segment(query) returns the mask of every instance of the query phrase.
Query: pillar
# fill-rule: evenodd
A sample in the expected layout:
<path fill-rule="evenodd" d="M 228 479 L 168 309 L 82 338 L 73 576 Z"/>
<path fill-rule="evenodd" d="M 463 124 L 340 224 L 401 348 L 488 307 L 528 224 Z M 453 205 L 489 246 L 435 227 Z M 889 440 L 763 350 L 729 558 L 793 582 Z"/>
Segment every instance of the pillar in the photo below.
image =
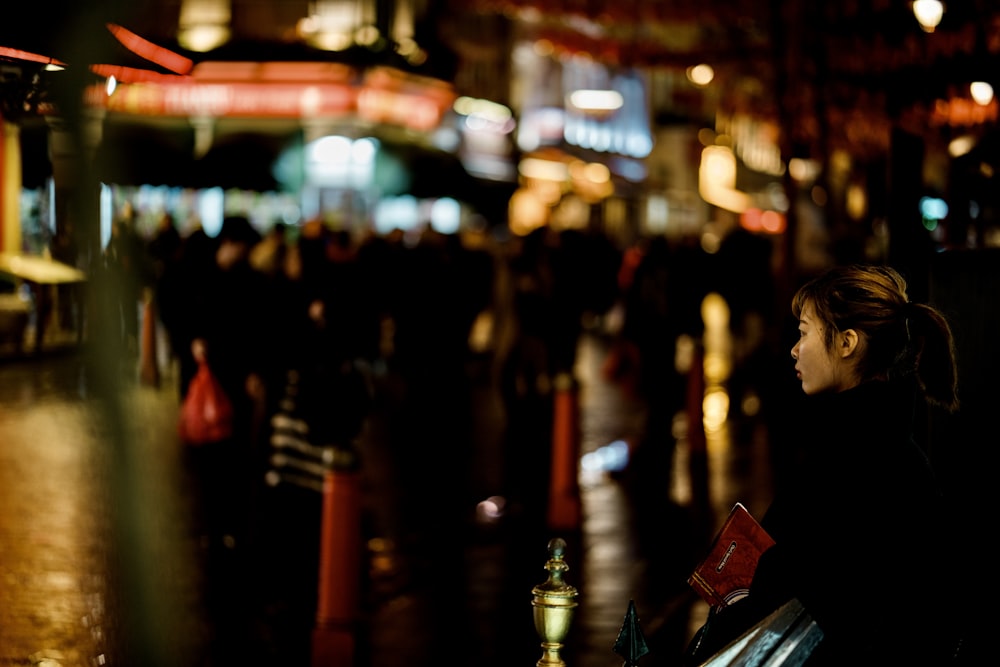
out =
<path fill-rule="evenodd" d="M 20 127 L 7 121 L 0 114 L 0 253 L 20 254 L 22 245 L 20 211 L 20 193 L 22 185 L 22 177 L 19 132 Z"/>

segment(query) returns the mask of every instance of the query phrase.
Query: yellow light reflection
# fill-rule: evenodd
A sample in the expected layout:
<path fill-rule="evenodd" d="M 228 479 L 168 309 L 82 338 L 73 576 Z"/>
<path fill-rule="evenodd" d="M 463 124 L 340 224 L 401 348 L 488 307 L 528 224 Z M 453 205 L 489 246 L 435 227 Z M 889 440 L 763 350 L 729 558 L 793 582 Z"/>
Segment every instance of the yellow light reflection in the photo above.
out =
<path fill-rule="evenodd" d="M 730 447 L 730 438 L 727 418 L 729 411 L 730 399 L 725 385 L 731 372 L 731 342 L 729 332 L 730 309 L 722 296 L 714 292 L 707 295 L 702 303 L 702 318 L 705 326 L 703 335 L 705 394 L 702 402 L 703 422 L 709 459 L 708 466 L 710 473 L 709 488 L 716 497 L 726 489 L 724 476 Z M 725 499 L 714 497 L 710 501 L 715 505 L 724 503 Z"/>
<path fill-rule="evenodd" d="M 720 431 L 725 425 L 729 409 L 729 403 L 730 401 L 728 393 L 720 386 L 715 386 L 706 392 L 703 404 L 704 416 L 704 422 L 706 434 L 710 436 Z"/>

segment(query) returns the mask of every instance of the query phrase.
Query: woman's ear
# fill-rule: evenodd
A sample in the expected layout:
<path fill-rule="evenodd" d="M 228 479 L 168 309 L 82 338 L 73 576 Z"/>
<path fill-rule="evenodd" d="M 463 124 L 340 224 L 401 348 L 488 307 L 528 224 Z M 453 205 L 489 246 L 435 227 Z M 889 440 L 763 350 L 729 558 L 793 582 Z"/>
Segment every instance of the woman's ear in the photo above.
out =
<path fill-rule="evenodd" d="M 848 329 L 839 333 L 838 340 L 837 351 L 840 356 L 845 359 L 851 357 L 858 349 L 860 341 L 858 333 L 853 329 Z"/>

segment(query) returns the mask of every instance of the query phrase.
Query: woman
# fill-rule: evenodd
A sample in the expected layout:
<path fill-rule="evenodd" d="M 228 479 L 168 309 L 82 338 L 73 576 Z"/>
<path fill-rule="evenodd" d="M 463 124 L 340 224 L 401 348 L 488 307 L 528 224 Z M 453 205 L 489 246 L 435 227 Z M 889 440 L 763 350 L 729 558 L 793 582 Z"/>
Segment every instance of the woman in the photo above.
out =
<path fill-rule="evenodd" d="M 958 590 L 961 577 L 947 548 L 954 544 L 930 462 L 912 435 L 917 397 L 949 412 L 958 409 L 953 338 L 944 316 L 933 307 L 908 301 L 905 280 L 890 267 L 857 265 L 836 268 L 802 286 L 793 298 L 792 310 L 799 322 L 799 338 L 791 350 L 797 376 L 807 397 L 800 435 L 804 446 L 802 461 L 787 487 L 780 488 L 761 523 L 777 543 L 760 558 L 748 597 L 713 613 L 688 652 L 692 663 L 701 662 L 787 601 L 797 597 L 825 634 L 807 665 L 953 664 L 958 646 Z"/>

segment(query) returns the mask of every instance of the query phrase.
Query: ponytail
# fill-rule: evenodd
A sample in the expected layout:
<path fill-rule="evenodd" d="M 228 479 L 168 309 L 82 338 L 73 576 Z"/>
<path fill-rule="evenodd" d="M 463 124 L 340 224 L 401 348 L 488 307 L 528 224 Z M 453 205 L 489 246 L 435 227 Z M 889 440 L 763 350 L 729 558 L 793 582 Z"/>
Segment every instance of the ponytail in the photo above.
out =
<path fill-rule="evenodd" d="M 915 303 L 907 303 L 905 309 L 910 340 L 913 366 L 918 384 L 927 401 L 950 412 L 957 411 L 959 404 L 957 393 L 957 374 L 954 339 L 950 327 L 941 313 L 931 306 Z"/>

